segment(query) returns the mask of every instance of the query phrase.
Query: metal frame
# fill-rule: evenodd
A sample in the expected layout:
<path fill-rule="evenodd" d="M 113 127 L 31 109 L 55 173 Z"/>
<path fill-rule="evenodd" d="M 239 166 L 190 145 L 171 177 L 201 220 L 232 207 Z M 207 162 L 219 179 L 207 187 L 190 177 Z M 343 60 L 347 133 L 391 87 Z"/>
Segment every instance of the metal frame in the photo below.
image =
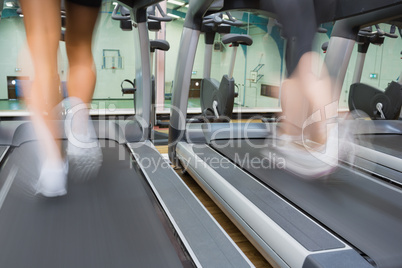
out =
<path fill-rule="evenodd" d="M 150 50 L 148 30 L 146 22 L 142 22 L 134 25 L 133 30 L 134 35 L 135 55 L 136 83 L 137 89 L 135 97 L 135 104 L 136 110 L 135 112 L 136 118 L 142 126 L 144 132 L 143 137 L 147 140 L 150 134 L 151 116 L 152 89 L 151 78 L 150 55 Z"/>
<path fill-rule="evenodd" d="M 135 97 L 135 113 L 136 119 L 141 125 L 143 132 L 142 140 L 147 140 L 150 138 L 151 128 L 152 87 L 151 76 L 152 76 L 150 58 L 150 46 L 147 22 L 147 7 L 162 1 L 160 0 L 139 0 L 134 1 L 130 0 L 119 0 L 120 3 L 132 10 L 131 15 L 131 19 L 133 23 L 133 28 L 135 52 L 135 74 L 137 90 Z"/>

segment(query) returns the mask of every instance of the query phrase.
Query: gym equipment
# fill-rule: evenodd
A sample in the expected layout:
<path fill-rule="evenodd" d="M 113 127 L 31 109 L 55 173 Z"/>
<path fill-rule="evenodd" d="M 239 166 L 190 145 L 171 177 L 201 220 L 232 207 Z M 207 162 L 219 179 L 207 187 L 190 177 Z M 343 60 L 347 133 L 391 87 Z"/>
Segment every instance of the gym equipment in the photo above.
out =
<path fill-rule="evenodd" d="M 146 7 L 155 4 L 157 0 L 121 1 L 131 11 L 132 19 L 137 25 L 134 30 L 136 59 L 136 118 L 124 122 L 114 121 L 94 121 L 96 131 L 102 145 L 103 161 L 98 177 L 89 181 L 78 183 L 70 175 L 67 195 L 59 198 L 49 199 L 33 195 L 27 184 L 41 164 L 37 156 L 37 145 L 31 124 L 24 122 L 0 122 L 1 133 L 0 140 L 0 162 L 1 166 L 0 179 L 0 237 L 3 241 L 0 252 L 0 267 L 7 267 L 176 267 L 252 267 L 249 261 L 196 198 L 165 159 L 159 154 L 154 146 L 149 140 L 151 93 L 150 53 L 147 24 Z M 59 136 L 65 144 L 67 137 Z"/>
<path fill-rule="evenodd" d="M 274 16 L 273 1 L 242 0 L 220 1 L 190 1 L 180 44 L 179 61 L 177 65 L 172 103 L 175 108 L 171 112 L 169 141 L 174 145 L 169 147 L 170 160 L 177 166 L 184 167 L 248 238 L 275 267 L 398 267 L 402 261 L 400 250 L 402 246 L 402 180 L 401 171 L 395 169 L 397 162 L 402 167 L 400 157 L 387 172 L 389 176 L 393 168 L 393 181 L 367 169 L 355 168 L 342 163 L 337 171 L 324 180 L 307 181 L 283 170 L 283 163 L 276 152 L 276 124 L 249 123 L 245 124 L 218 123 L 214 124 L 193 124 L 186 126 L 188 91 L 194 59 L 203 17 L 213 13 L 229 10 L 254 10 Z M 318 23 L 336 20 L 325 61 L 335 85 L 342 85 L 344 80 L 351 53 L 360 27 L 400 17 L 402 10 L 402 1 L 349 1 L 339 0 L 332 2 L 336 7 L 333 14 L 319 14 Z M 382 127 L 381 141 L 393 141 L 376 145 L 383 148 L 381 155 L 372 150 L 365 152 L 386 161 L 394 157 L 393 152 L 401 154 L 400 143 L 402 127 L 381 120 L 389 125 Z M 340 91 L 335 91 L 334 100 L 339 100 Z M 314 1 L 315 5 L 328 4 L 324 1 Z M 378 128 L 374 135 L 381 134 Z"/>
<path fill-rule="evenodd" d="M 152 82 L 152 89 L 151 122 L 151 139 L 155 145 L 167 145 L 168 141 L 168 134 L 160 132 L 154 130 L 153 127 L 157 125 L 156 104 L 156 84 L 155 77 L 153 74 L 151 78 Z M 172 20 L 172 18 L 166 15 L 158 3 L 146 9 L 148 18 L 147 21 L 148 30 L 156 32 L 161 29 L 161 22 L 168 22 Z M 118 4 L 114 8 L 112 15 L 112 18 L 120 21 L 120 29 L 127 31 L 132 31 L 132 22 L 130 18 L 130 11 L 126 8 Z M 169 43 L 165 40 L 150 40 L 150 62 L 151 74 L 153 73 L 154 55 L 156 50 L 168 51 L 170 47 Z M 135 100 L 136 87 L 135 78 L 133 82 L 126 78 L 121 84 L 121 88 L 122 94 L 133 94 Z M 155 10 L 158 9 L 162 17 L 155 16 Z M 128 83 L 131 87 L 125 87 Z M 136 111 L 136 106 L 134 106 L 134 110 Z M 120 12 L 120 15 L 117 13 Z"/>
<path fill-rule="evenodd" d="M 401 78 L 398 82 L 391 81 L 385 90 L 383 91 L 377 88 L 366 84 L 360 83 L 361 78 L 366 54 L 370 44 L 380 45 L 383 44 L 385 37 L 395 38 L 399 37 L 395 33 L 395 25 L 391 26 L 390 33 L 385 32 L 376 24 L 376 31 L 372 32 L 372 27 L 367 27 L 359 31 L 358 40 L 358 53 L 355 71 L 352 83 L 350 87 L 349 98 L 348 102 L 350 111 L 356 111 L 353 115 L 363 117 L 368 115 L 373 119 L 384 119 L 391 120 L 398 119 L 401 111 L 402 103 L 402 82 Z"/>
<path fill-rule="evenodd" d="M 231 26 L 241 26 L 243 23 L 234 19 L 229 12 L 225 12 L 229 19 L 224 21 L 222 13 L 208 16 L 204 18 L 201 30 L 205 36 L 205 47 L 204 70 L 203 78 L 201 82 L 200 93 L 200 100 L 202 115 L 209 121 L 225 121 L 229 122 L 232 116 L 235 96 L 236 98 L 238 93 L 235 93 L 235 82 L 233 77 L 237 48 L 241 45 L 252 46 L 252 39 L 249 35 L 237 34 L 229 34 L 230 32 Z M 225 34 L 222 38 L 221 42 L 224 44 L 231 44 L 233 48 L 231 60 L 228 74 L 223 76 L 220 82 L 215 79 L 211 78 L 211 67 L 213 47 L 216 33 Z"/>

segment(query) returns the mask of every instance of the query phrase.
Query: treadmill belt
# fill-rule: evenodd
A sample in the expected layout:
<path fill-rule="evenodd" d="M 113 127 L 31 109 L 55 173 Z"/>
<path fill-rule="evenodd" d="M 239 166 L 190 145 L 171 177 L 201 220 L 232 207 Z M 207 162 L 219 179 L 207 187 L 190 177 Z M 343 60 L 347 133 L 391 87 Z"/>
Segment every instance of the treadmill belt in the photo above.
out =
<path fill-rule="evenodd" d="M 383 153 L 394 156 L 395 157 L 402 158 L 402 135 L 364 135 L 364 139 L 372 140 L 371 141 L 371 146 L 376 150 Z"/>
<path fill-rule="evenodd" d="M 161 220 L 161 213 L 148 186 L 143 179 L 130 164 L 130 157 L 125 147 L 116 143 L 107 141 L 110 147 L 103 149 L 103 164 L 97 178 L 84 182 L 73 181 L 77 178 L 69 178 L 68 192 L 66 196 L 55 198 L 46 198 L 32 195 L 28 190 L 26 181 L 37 173 L 32 168 L 39 164 L 34 155 L 36 143 L 32 142 L 26 143 L 15 149 L 3 167 L 0 176 L 2 184 L 11 178 L 12 184 L 0 208 L 0 267 L 180 267 L 188 265 L 188 260 L 181 260 L 184 253 L 176 251 L 169 229 Z M 3 185 L 2 192 L 6 192 Z"/>
<path fill-rule="evenodd" d="M 232 140 L 229 146 L 223 146 L 229 142 L 225 140 L 212 141 L 213 148 L 230 159 L 286 198 L 357 248 L 372 258 L 379 267 L 400 267 L 402 263 L 402 189 L 378 181 L 368 175 L 358 174 L 341 166 L 330 178 L 314 180 L 306 180 L 273 165 L 269 166 L 264 161 L 258 162 L 257 159 L 264 159 L 264 155 L 276 153 L 272 141 L 266 146 L 267 140 L 254 140 L 250 141 L 240 140 Z M 253 165 L 246 161 L 252 159 Z M 263 163 L 260 167 L 257 163 Z"/>

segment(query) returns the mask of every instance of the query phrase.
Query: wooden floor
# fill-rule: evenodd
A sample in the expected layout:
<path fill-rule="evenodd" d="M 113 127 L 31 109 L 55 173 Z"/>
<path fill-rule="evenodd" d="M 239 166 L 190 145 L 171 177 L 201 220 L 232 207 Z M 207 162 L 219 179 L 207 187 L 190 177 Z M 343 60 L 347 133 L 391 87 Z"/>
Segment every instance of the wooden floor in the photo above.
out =
<path fill-rule="evenodd" d="M 272 267 L 262 256 L 257 250 L 247 239 L 222 211 L 202 189 L 189 174 L 182 174 L 179 169 L 177 172 L 183 180 L 192 191 L 217 221 L 233 240 L 244 253 L 256 267 Z M 160 153 L 165 154 L 168 152 L 167 146 L 156 146 Z"/>

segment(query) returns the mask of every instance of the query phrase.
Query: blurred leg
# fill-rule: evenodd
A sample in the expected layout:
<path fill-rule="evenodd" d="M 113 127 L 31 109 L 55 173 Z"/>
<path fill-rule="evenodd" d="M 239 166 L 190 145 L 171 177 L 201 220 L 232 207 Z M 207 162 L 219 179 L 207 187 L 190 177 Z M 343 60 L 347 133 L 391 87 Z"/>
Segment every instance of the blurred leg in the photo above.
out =
<path fill-rule="evenodd" d="M 283 105 L 284 115 L 286 119 L 290 124 L 285 124 L 283 130 L 285 134 L 295 135 L 294 128 L 294 124 L 301 129 L 308 118 L 314 113 L 319 114 L 321 118 L 320 122 L 311 125 L 307 134 L 317 142 L 322 143 L 326 143 L 326 135 L 325 128 L 326 120 L 325 107 L 331 103 L 331 81 L 327 73 L 325 65 L 323 67 L 320 75 L 315 72 L 313 66 L 319 64 L 319 57 L 316 53 L 312 52 L 312 44 L 317 27 L 315 6 L 313 0 L 279 0 L 274 2 L 275 7 L 283 27 L 284 34 L 287 38 L 286 64 L 289 76 L 288 80 L 284 82 L 282 87 L 283 93 Z M 308 102 L 306 106 L 304 102 Z"/>
<path fill-rule="evenodd" d="M 284 142 L 278 146 L 278 152 L 286 158 L 286 169 L 302 177 L 311 178 L 326 176 L 336 169 L 339 157 L 338 150 L 338 129 L 327 120 L 337 114 L 337 104 L 333 105 L 331 96 L 332 84 L 325 65 L 323 65 L 319 74 L 316 67 L 320 65 L 319 55 L 312 51 L 312 44 L 317 28 L 315 0 L 274 0 L 275 8 L 279 18 L 279 22 L 283 25 L 283 33 L 287 37 L 286 60 L 286 65 L 289 77 L 282 84 L 283 95 L 282 106 L 286 123 L 281 125 L 280 133 L 296 137 L 283 136 Z M 291 141 L 303 137 L 303 147 Z M 332 128 L 327 132 L 327 126 Z M 312 139 L 315 143 L 307 141 Z"/>
<path fill-rule="evenodd" d="M 68 86 L 69 97 L 76 97 L 80 99 L 85 103 L 89 104 L 91 102 L 96 82 L 96 72 L 92 52 L 92 35 L 96 24 L 99 8 L 95 7 L 86 7 L 66 1 L 67 14 L 66 31 L 66 46 L 69 63 Z"/>
<path fill-rule="evenodd" d="M 30 50 L 35 73 L 34 79 L 29 97 L 29 102 L 32 113 L 32 122 L 39 141 L 39 154 L 44 153 L 42 157 L 44 162 L 40 168 L 40 174 L 36 186 L 36 192 L 48 197 L 53 197 L 66 194 L 66 185 L 67 171 L 62 157 L 60 141 L 55 140 L 58 130 L 58 126 L 53 120 L 58 118 L 53 112 L 53 108 L 60 102 L 61 98 L 59 90 L 59 79 L 57 65 L 57 51 L 59 43 L 61 26 L 60 11 L 60 0 L 22 0 L 20 1 L 24 16 L 24 20 L 26 31 L 27 40 Z"/>
<path fill-rule="evenodd" d="M 65 37 L 68 60 L 69 60 L 69 69 L 67 85 L 69 96 L 70 111 L 65 122 L 65 126 L 70 127 L 70 132 L 66 132 L 69 140 L 67 151 L 70 167 L 70 175 L 76 179 L 83 180 L 96 177 L 102 162 L 102 155 L 95 129 L 89 117 L 89 108 L 95 88 L 96 80 L 96 72 L 92 52 L 92 38 L 99 11 L 99 7 L 90 7 L 77 4 L 67 1 L 66 4 L 67 17 L 66 24 L 66 33 Z"/>
<path fill-rule="evenodd" d="M 331 88 L 331 81 L 326 69 L 325 64 L 322 68 L 320 76 L 313 71 L 313 64 L 319 64 L 318 55 L 313 52 L 308 52 L 301 57 L 295 71 L 290 79 L 295 80 L 295 83 L 299 85 L 299 89 L 304 97 L 308 104 L 308 112 L 304 118 L 303 124 L 305 124 L 309 117 L 314 115 L 318 117 L 318 122 L 310 125 L 309 133 L 305 133 L 313 140 L 320 144 L 324 144 L 327 139 L 326 127 L 327 121 L 337 110 L 328 112 L 326 107 L 334 107 L 330 105 L 332 101 Z M 303 103 L 298 100 L 294 99 L 293 107 L 288 107 L 288 111 L 284 111 L 287 113 L 287 118 L 291 121 L 297 120 L 297 116 L 298 111 L 303 110 Z"/>
<path fill-rule="evenodd" d="M 57 126 L 51 122 L 56 117 L 51 113 L 56 104 L 60 102 L 61 98 L 59 90 L 59 80 L 57 64 L 57 51 L 59 43 L 61 25 L 60 16 L 60 1 L 38 0 L 34 1 L 28 0 L 22 0 L 20 1 L 24 16 L 24 20 L 26 31 L 27 40 L 31 54 L 32 60 L 34 66 L 35 76 L 29 96 L 29 103 L 34 114 L 33 121 L 37 135 L 44 141 L 42 145 L 48 159 L 61 159 L 60 146 L 60 142 L 55 142 L 54 138 L 57 134 Z"/>

